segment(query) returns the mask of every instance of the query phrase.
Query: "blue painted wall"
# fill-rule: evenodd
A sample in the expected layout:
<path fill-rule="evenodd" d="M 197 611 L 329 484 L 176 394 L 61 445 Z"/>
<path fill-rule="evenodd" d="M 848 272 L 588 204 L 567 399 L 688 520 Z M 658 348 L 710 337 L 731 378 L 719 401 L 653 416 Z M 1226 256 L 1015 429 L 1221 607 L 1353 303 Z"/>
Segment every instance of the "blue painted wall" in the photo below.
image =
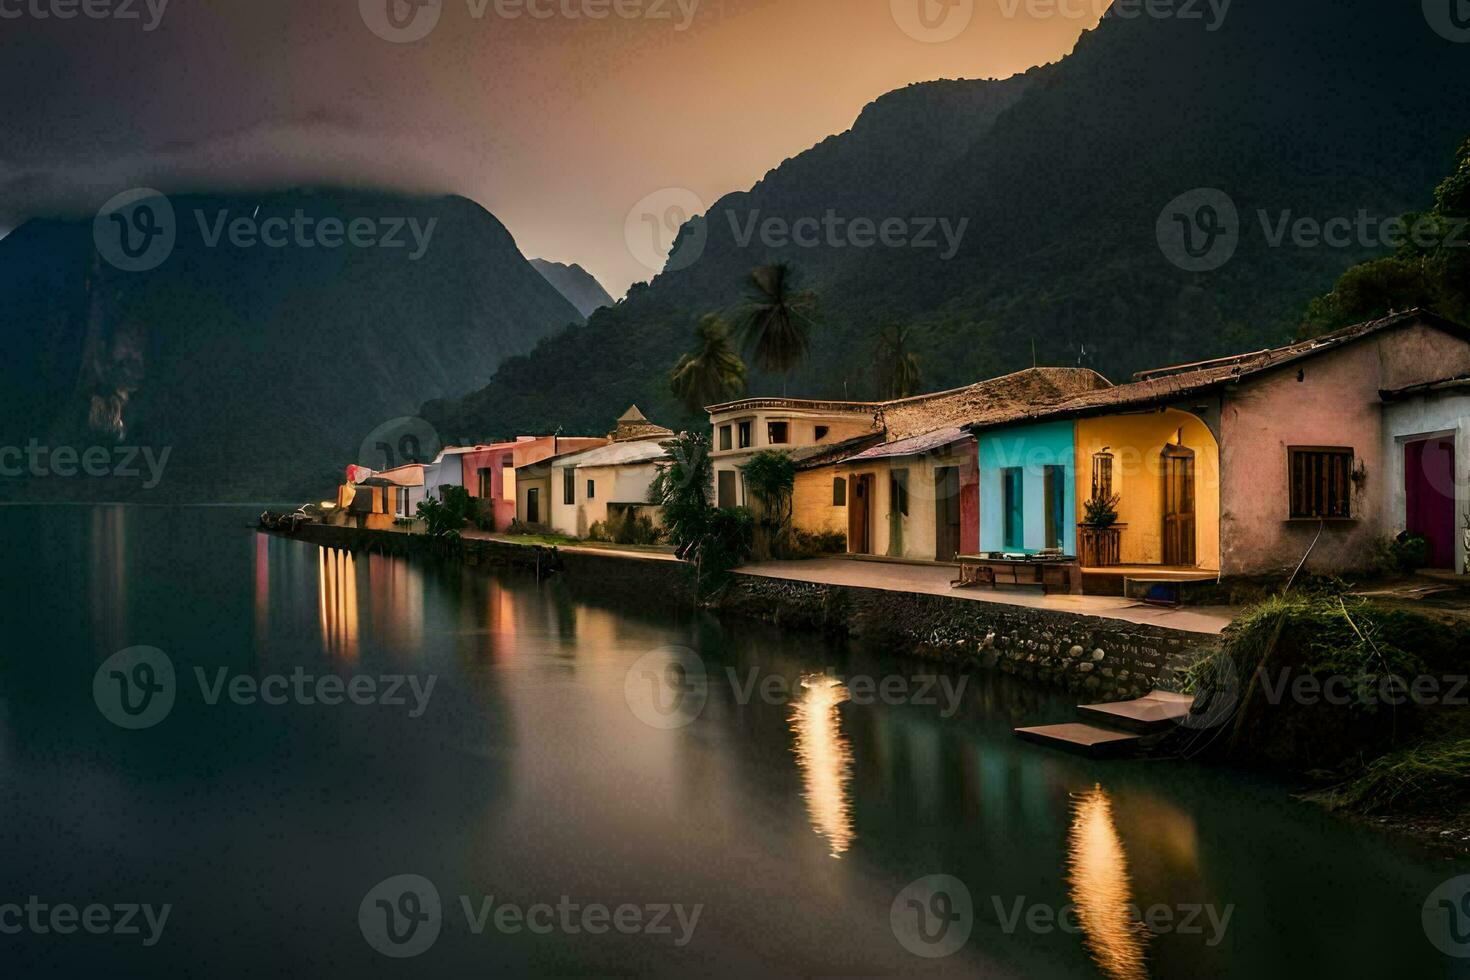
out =
<path fill-rule="evenodd" d="M 1023 551 L 1032 553 L 1045 548 L 1045 506 L 1044 475 L 1046 465 L 1063 466 L 1064 485 L 1061 518 L 1061 546 L 1067 554 L 1076 554 L 1076 533 L 1075 424 L 1069 420 L 1005 428 L 982 433 L 978 438 L 980 501 L 980 551 L 1015 551 L 1004 542 L 1003 470 L 1008 467 L 1022 468 Z"/>

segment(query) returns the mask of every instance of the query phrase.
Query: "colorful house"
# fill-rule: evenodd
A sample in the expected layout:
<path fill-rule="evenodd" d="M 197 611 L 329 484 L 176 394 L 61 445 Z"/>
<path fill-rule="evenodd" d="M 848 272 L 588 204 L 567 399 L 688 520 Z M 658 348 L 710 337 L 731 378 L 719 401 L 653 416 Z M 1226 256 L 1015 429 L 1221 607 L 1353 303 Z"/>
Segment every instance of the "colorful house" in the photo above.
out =
<path fill-rule="evenodd" d="M 799 466 L 793 500 L 793 523 L 807 531 L 839 531 L 846 535 L 848 553 L 931 561 L 952 561 L 957 553 L 974 553 L 979 543 L 979 494 L 975 442 L 960 425 L 1003 407 L 1038 406 L 1109 385 L 1106 379 L 1088 368 L 1033 368 L 955 389 L 888 401 L 861 403 L 826 403 L 829 408 L 846 404 L 853 416 L 872 419 L 874 427 L 836 446 L 806 445 L 792 451 Z"/>
<path fill-rule="evenodd" d="M 1380 392 L 1384 405 L 1384 441 L 1382 451 L 1387 465 L 1384 521 L 1390 534 L 1406 533 L 1423 537 L 1428 544 L 1428 567 L 1466 574 L 1470 539 L 1470 376 L 1465 374 Z"/>
<path fill-rule="evenodd" d="M 1051 547 L 1074 554 L 1090 497 L 1119 494 L 1116 564 L 1140 564 L 1199 570 L 1223 576 L 1278 575 L 1297 566 L 1328 573 L 1366 566 L 1379 542 L 1407 525 L 1409 504 L 1398 502 L 1395 488 L 1407 466 L 1428 466 L 1435 475 L 1456 465 L 1444 452 L 1450 407 L 1418 415 L 1416 388 L 1470 372 L 1470 330 L 1430 313 L 1413 310 L 1277 349 L 1139 373 L 1130 384 L 1092 391 L 1040 409 L 1004 413 L 967 426 L 979 439 L 982 551 L 1032 552 Z M 1415 500 L 1431 511 L 1436 540 L 1445 541 L 1446 500 L 1425 490 L 1434 477 L 1412 485 Z"/>
<path fill-rule="evenodd" d="M 517 516 L 517 469 L 548 458 L 606 445 L 609 440 L 601 437 L 565 437 L 555 435 L 541 437 L 523 436 L 511 442 L 477 446 L 460 456 L 463 484 L 479 505 L 481 517 L 491 519 L 494 530 L 505 530 Z"/>
<path fill-rule="evenodd" d="M 798 453 L 804 450 L 823 451 L 856 439 L 881 437 L 883 430 L 878 414 L 879 403 L 784 398 L 749 398 L 708 407 L 713 433 L 710 452 L 714 473 L 715 505 L 724 508 L 750 505 L 740 467 L 759 451 L 771 449 Z M 816 523 L 824 526 L 830 522 L 824 519 Z"/>
<path fill-rule="evenodd" d="M 594 524 L 606 522 L 611 514 L 645 514 L 657 520 L 657 509 L 648 503 L 648 492 L 661 464 L 669 458 L 662 443 L 676 435 L 670 430 L 649 421 L 634 405 L 621 416 L 601 446 L 545 457 L 516 468 L 517 516 L 524 524 L 546 527 L 568 536 L 585 537 Z"/>

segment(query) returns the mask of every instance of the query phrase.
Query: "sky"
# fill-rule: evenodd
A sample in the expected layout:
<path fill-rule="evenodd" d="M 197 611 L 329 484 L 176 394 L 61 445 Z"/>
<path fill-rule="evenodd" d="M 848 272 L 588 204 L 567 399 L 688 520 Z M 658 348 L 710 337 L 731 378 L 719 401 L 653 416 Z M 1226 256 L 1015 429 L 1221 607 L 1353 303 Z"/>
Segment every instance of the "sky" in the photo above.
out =
<path fill-rule="evenodd" d="M 746 189 L 783 160 L 850 126 L 864 105 L 889 90 L 929 79 L 1003 77 L 1059 59 L 1099 20 L 1104 0 L 86 0 L 94 15 L 81 13 L 81 0 L 0 0 L 0 229 L 36 212 L 91 212 L 116 193 L 139 186 L 176 190 L 338 182 L 465 195 L 497 214 L 526 255 L 582 264 L 618 297 L 630 283 L 652 277 L 646 248 L 629 246 L 624 227 L 641 200 L 673 191 L 706 207 L 729 191 Z"/>

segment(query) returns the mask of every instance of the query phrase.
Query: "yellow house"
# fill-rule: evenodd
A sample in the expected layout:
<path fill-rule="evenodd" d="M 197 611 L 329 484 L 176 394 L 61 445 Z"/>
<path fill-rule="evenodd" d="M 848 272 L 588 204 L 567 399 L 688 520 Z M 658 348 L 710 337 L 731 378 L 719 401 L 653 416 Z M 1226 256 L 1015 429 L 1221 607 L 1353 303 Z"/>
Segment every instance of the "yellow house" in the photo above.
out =
<path fill-rule="evenodd" d="M 1220 567 L 1220 466 L 1218 442 L 1208 426 L 1197 416 L 1173 407 L 1153 411 L 1079 418 L 1076 422 L 1077 521 L 1085 521 L 1086 501 L 1093 496 L 1118 495 L 1119 562 L 1124 565 L 1160 565 L 1218 571 Z"/>

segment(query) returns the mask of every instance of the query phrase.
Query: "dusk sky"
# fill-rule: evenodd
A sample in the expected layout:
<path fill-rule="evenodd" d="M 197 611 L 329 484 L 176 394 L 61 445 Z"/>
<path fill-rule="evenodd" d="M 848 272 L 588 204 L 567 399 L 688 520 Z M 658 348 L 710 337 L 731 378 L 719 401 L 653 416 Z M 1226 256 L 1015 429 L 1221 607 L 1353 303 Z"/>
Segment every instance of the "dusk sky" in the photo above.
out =
<path fill-rule="evenodd" d="M 393 44 L 370 31 L 366 21 L 385 24 L 385 0 L 266 0 L 250 3 L 140 0 L 129 6 L 138 19 L 38 18 L 52 0 L 4 0 L 0 48 L 5 140 L 0 147 L 0 227 L 35 211 L 65 208 L 84 213 L 119 191 L 142 184 L 163 189 L 340 180 L 466 194 L 492 211 L 509 227 L 526 255 L 581 263 L 615 295 L 652 274 L 624 244 L 624 221 L 637 201 L 663 188 L 687 188 L 706 206 L 726 192 L 746 188 L 784 159 L 849 126 L 867 101 L 907 83 L 945 77 L 1002 77 L 1063 56 L 1099 17 L 1101 0 L 1076 0 L 1071 15 L 1013 0 L 841 0 L 682 0 L 618 0 L 626 14 L 596 21 L 564 14 L 615 9 L 611 0 L 538 0 L 550 17 L 532 19 L 521 0 L 445 0 L 433 29 L 419 41 Z M 950 41 L 920 41 L 919 3 L 940 35 L 965 25 Z"/>

